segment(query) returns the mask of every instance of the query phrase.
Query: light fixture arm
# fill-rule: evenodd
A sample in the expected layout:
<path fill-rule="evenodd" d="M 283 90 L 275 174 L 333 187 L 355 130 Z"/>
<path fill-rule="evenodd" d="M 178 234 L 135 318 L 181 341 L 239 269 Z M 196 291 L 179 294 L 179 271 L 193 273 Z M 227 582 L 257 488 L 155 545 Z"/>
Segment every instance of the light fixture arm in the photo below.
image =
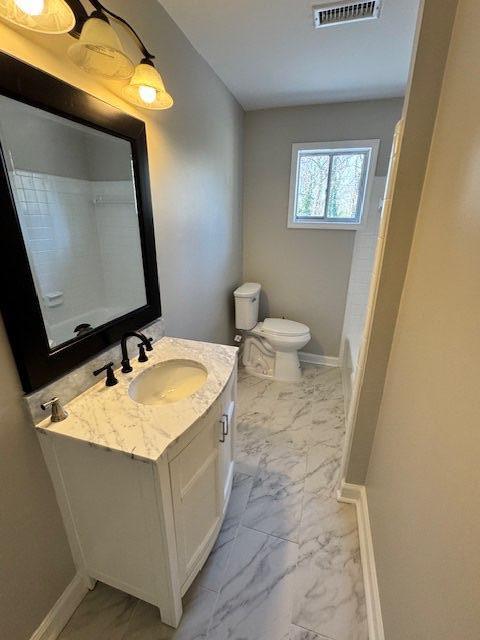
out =
<path fill-rule="evenodd" d="M 67 3 L 71 9 L 74 14 L 76 22 L 74 28 L 68 34 L 78 39 L 80 36 L 81 31 L 84 24 L 87 20 L 89 16 L 82 3 L 80 0 L 67 0 Z"/>
<path fill-rule="evenodd" d="M 92 5 L 94 6 L 97 11 L 102 12 L 108 15 L 128 29 L 133 36 L 137 43 L 137 44 L 141 51 L 144 59 L 148 62 L 156 57 L 148 51 L 138 34 L 135 30 L 125 19 L 109 10 L 98 0 L 89 0 Z"/>

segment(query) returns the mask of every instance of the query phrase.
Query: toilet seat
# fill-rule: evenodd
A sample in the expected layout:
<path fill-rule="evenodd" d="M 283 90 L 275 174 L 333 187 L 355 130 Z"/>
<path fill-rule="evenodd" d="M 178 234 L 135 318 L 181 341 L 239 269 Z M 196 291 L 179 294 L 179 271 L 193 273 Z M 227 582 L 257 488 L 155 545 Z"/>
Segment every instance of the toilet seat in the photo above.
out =
<path fill-rule="evenodd" d="M 310 328 L 306 325 L 298 322 L 285 319 L 275 318 L 266 318 L 263 322 L 261 328 L 261 333 L 268 335 L 276 336 L 293 337 L 304 336 L 310 333 Z"/>

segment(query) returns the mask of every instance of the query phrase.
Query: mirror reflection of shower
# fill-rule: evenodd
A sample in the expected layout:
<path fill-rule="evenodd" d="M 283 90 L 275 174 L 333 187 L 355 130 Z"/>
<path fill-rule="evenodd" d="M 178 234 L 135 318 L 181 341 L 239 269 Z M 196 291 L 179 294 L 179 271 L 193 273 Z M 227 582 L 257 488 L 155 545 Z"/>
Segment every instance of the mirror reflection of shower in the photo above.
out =
<path fill-rule="evenodd" d="M 84 336 L 95 328 L 146 304 L 146 296 L 130 142 L 4 97 L 0 95 L 0 139 L 20 224 L 41 309 L 50 348 Z"/>

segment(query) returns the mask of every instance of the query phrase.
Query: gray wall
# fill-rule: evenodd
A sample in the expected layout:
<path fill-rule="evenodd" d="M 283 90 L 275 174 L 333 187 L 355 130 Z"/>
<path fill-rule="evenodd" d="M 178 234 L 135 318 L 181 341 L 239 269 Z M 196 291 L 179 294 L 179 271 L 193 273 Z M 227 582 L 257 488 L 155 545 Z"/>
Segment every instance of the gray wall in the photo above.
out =
<path fill-rule="evenodd" d="M 132 180 L 131 145 L 126 141 L 115 137 L 96 133 L 86 132 L 85 139 L 85 146 L 88 158 L 88 164 L 91 181 L 107 181 L 128 180 Z"/>
<path fill-rule="evenodd" d="M 367 490 L 385 631 L 387 640 L 478 640 L 480 625 L 480 503 L 478 493 L 480 482 L 480 428 L 479 371 L 480 263 L 479 240 L 480 163 L 479 146 L 480 77 L 478 73 L 480 8 L 479 0 L 460 0 L 447 64 L 411 253 L 392 345 L 382 401 L 367 478 Z"/>
<path fill-rule="evenodd" d="M 381 144 L 376 175 L 386 175 L 394 127 L 401 114 L 402 99 L 382 100 L 263 110 L 248 112 L 245 117 L 244 240 L 244 280 L 261 282 L 263 288 L 261 314 L 288 318 L 306 323 L 311 329 L 312 339 L 304 351 L 338 357 L 343 323 L 355 232 L 342 230 L 313 230 L 287 229 L 287 217 L 292 143 L 380 138 Z"/>
<path fill-rule="evenodd" d="M 0 466 L 0 561 L 1 583 L 0 594 L 1 638 L 16 640 L 27 640 L 34 629 L 41 621 L 74 574 L 71 557 L 50 479 L 35 435 L 32 428 L 27 408 L 21 397 L 22 392 L 3 325 L 0 319 L 0 447 L 2 460 Z"/>
<path fill-rule="evenodd" d="M 153 113 L 137 110 L 125 103 L 105 85 L 75 68 L 66 58 L 65 51 L 71 40 L 68 36 L 39 36 L 9 29 L 4 23 L 0 23 L 0 42 L 3 50 L 51 73 L 146 121 L 162 303 L 168 334 L 225 342 L 230 341 L 233 332 L 231 291 L 241 280 L 241 188 L 243 111 L 203 59 L 198 55 L 156 0 L 143 0 L 141 13 L 136 4 L 122 0 L 112 0 L 108 7 L 123 14 L 136 27 L 155 54 L 166 83 L 176 102 L 172 110 Z M 2 580 L 0 611 L 1 635 L 10 640 L 27 640 L 72 578 L 74 570 L 52 489 L 36 439 L 23 408 L 18 378 L 4 331 L 0 327 L 0 448 L 3 454 L 0 469 L 0 545 Z"/>
<path fill-rule="evenodd" d="M 13 160 L 13 168 L 66 177 L 88 180 L 90 176 L 90 172 L 85 147 L 84 134 L 81 130 L 48 115 L 42 116 L 40 111 L 24 105 L 12 99 L 0 95 L 0 140 L 3 150 L 6 155 L 9 168 L 11 168 L 9 160 Z"/>
<path fill-rule="evenodd" d="M 13 168 L 25 170 L 57 176 L 88 180 L 131 180 L 131 148 L 129 142 L 124 140 L 50 114 L 7 97 L 0 96 L 0 141 L 4 153 L 8 159 L 8 167 L 13 161 Z"/>

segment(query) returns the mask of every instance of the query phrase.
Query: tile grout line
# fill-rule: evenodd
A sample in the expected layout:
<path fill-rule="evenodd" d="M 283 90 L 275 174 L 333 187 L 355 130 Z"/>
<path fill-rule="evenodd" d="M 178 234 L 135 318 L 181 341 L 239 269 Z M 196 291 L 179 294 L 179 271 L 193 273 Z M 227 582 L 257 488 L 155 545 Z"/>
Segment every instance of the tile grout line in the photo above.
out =
<path fill-rule="evenodd" d="M 253 481 L 252 486 L 249 493 L 242 513 L 239 518 L 239 522 L 235 532 L 235 534 L 231 541 L 232 543 L 225 566 L 221 583 L 216 595 L 215 601 L 212 610 L 208 623 L 205 635 L 205 640 L 208 640 L 215 613 L 216 613 L 217 607 L 222 590 L 224 586 L 223 582 L 227 571 L 229 566 L 236 539 L 237 539 L 239 530 L 241 525 L 241 521 L 250 497 L 251 492 L 253 487 Z M 235 473 L 235 467 L 234 469 L 234 475 Z"/>
<path fill-rule="evenodd" d="M 309 633 L 312 633 L 316 635 L 319 640 L 337 640 L 337 639 L 317 633 L 317 632 L 306 627 L 293 623 L 292 622 L 291 626 L 294 626 Z"/>
<path fill-rule="evenodd" d="M 254 527 L 241 524 L 242 528 L 247 529 L 256 533 L 262 534 L 280 541 L 287 542 L 291 544 L 294 544 L 298 546 L 298 542 L 291 540 L 287 538 L 283 538 L 277 535 L 256 529 Z"/>

